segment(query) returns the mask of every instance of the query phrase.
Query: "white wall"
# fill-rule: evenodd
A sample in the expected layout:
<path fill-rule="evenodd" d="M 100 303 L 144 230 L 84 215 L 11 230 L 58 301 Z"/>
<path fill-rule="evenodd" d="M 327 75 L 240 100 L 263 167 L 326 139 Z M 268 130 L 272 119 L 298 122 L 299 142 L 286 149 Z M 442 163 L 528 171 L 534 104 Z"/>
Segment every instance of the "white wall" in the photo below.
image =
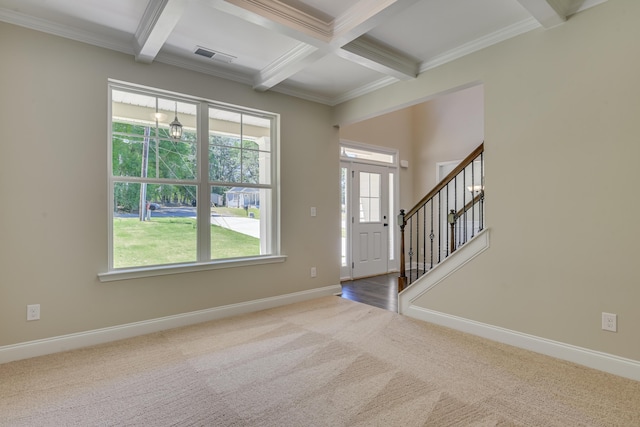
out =
<path fill-rule="evenodd" d="M 414 120 L 414 135 L 413 150 L 414 154 L 413 183 L 414 199 L 416 203 L 437 184 L 436 179 L 437 162 L 461 161 L 478 146 L 484 141 L 484 101 L 482 84 L 455 92 L 437 97 L 429 101 L 418 104 L 411 108 Z"/>
<path fill-rule="evenodd" d="M 438 162 L 462 160 L 483 141 L 484 129 L 484 102 L 482 85 L 477 85 L 451 93 L 444 94 L 420 103 L 340 127 L 340 139 L 397 149 L 401 160 L 409 160 L 409 168 L 400 168 L 400 208 L 409 211 L 436 183 L 436 171 Z"/>
<path fill-rule="evenodd" d="M 640 4 L 637 0 L 612 0 L 571 17 L 565 24 L 548 30 L 538 29 L 421 74 L 417 80 L 398 83 L 333 108 L 335 124 L 353 123 L 387 110 L 480 82 L 484 84 L 486 177 L 486 220 L 491 232 L 491 247 L 424 296 L 417 304 L 423 307 L 520 332 L 640 361 L 640 310 L 636 307 L 640 297 L 640 273 L 635 262 L 640 233 L 640 224 L 632 217 L 640 208 L 640 202 L 634 196 L 638 182 L 637 161 L 640 155 L 637 126 L 640 115 L 640 56 L 638 52 Z M 611 333 L 600 330 L 602 311 L 618 314 L 619 332 Z"/>
<path fill-rule="evenodd" d="M 0 22 L 0 49 L 4 58 L 0 63 L 0 123 L 4 129 L 0 147 L 0 346 L 91 330 L 335 285 L 339 284 L 339 173 L 338 132 L 331 124 L 329 107 L 274 93 L 258 93 L 246 86 L 162 64 L 140 65 L 130 56 L 6 24 Z M 281 114 L 281 208 L 282 252 L 289 258 L 283 263 L 102 283 L 96 275 L 107 270 L 107 78 L 120 80 L 269 111 Z M 41 321 L 26 322 L 26 304 L 41 303 Z M 317 266 L 318 278 L 310 279 L 310 266 Z M 318 206 L 318 217 L 310 218 L 310 206 Z"/>
<path fill-rule="evenodd" d="M 340 127 L 340 139 L 377 146 L 397 149 L 399 158 L 410 161 L 409 169 L 399 168 L 399 179 L 402 184 L 399 197 L 400 208 L 408 210 L 415 202 L 411 199 L 412 193 L 412 170 L 413 148 L 412 144 L 413 138 L 413 120 L 411 109 L 406 108 L 366 120 Z M 398 212 L 390 214 L 393 219 Z"/>

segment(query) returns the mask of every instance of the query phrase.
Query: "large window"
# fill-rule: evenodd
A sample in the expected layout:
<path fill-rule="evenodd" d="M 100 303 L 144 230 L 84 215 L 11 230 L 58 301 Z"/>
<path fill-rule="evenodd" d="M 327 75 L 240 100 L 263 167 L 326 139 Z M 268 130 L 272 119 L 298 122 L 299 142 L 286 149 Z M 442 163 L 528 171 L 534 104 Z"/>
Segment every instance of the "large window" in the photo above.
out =
<path fill-rule="evenodd" d="M 110 92 L 109 190 L 110 194 L 109 221 L 109 272 L 140 270 L 148 271 L 161 266 L 164 272 L 169 266 L 220 265 L 232 262 L 264 259 L 278 254 L 277 151 L 277 115 L 174 94 L 111 84 Z M 179 137 L 171 128 L 179 123 L 181 130 Z"/>

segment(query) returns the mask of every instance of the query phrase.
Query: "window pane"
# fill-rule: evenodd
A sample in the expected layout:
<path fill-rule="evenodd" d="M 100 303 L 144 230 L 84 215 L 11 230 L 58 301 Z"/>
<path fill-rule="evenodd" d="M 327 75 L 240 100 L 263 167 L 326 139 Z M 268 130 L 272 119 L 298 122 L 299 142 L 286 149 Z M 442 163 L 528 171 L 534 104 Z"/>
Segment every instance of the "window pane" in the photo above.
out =
<path fill-rule="evenodd" d="M 359 172 L 360 184 L 360 214 L 359 219 L 361 223 L 375 222 L 379 222 L 381 218 L 381 207 L 380 203 L 381 189 L 381 174 L 376 173 Z"/>
<path fill-rule="evenodd" d="M 192 262 L 197 260 L 196 236 L 197 228 L 196 208 L 192 204 L 197 199 L 196 186 L 145 184 L 125 182 L 114 182 L 114 196 L 115 211 L 113 217 L 113 250 L 114 268 L 121 268 Z"/>
<path fill-rule="evenodd" d="M 380 199 L 378 198 L 370 198 L 370 219 L 369 217 L 370 222 L 380 222 L 381 218 L 381 210 Z"/>
<path fill-rule="evenodd" d="M 112 141 L 112 169 L 113 176 L 131 176 L 140 177 L 142 173 L 142 164 L 145 137 L 136 137 L 113 134 Z"/>
<path fill-rule="evenodd" d="M 211 134 L 209 140 L 210 145 L 224 146 L 231 147 L 240 147 L 241 144 L 239 136 L 235 136 L 220 134 Z"/>
<path fill-rule="evenodd" d="M 112 138 L 110 142 L 112 168 L 109 176 L 114 208 L 109 218 L 113 231 L 110 250 L 114 269 L 208 261 L 207 254 L 197 252 L 210 244 L 212 259 L 220 259 L 269 255 L 278 249 L 277 222 L 270 216 L 278 212 L 273 203 L 275 188 L 264 188 L 272 184 L 272 123 L 278 118 L 267 113 L 263 116 L 257 112 L 246 114 L 241 107 L 214 107 L 212 102 L 204 100 L 195 101 L 167 94 L 157 95 L 143 89 L 113 88 L 111 92 L 111 112 L 110 123 Z M 211 216 L 197 217 L 196 206 L 208 198 L 200 196 L 210 196 Z M 195 183 L 197 179 L 211 180 L 211 194 L 197 195 Z M 180 137 L 172 137 L 172 122 L 179 121 Z M 198 123 L 206 124 L 202 134 L 198 130 Z M 207 149 L 207 155 L 200 159 L 201 148 Z M 200 170 L 209 170 L 205 177 L 198 176 Z M 184 185 L 184 181 L 192 181 L 194 185 Z M 210 234 L 211 241 L 203 242 Z"/>
<path fill-rule="evenodd" d="M 209 179 L 212 181 L 217 181 L 233 183 L 237 183 L 241 182 L 241 149 L 221 146 L 210 145 L 209 150 Z"/>
<path fill-rule="evenodd" d="M 242 150 L 242 182 L 247 183 L 254 183 L 252 184 L 260 183 L 260 169 L 259 164 L 260 152 L 251 150 Z"/>
<path fill-rule="evenodd" d="M 210 130 L 209 134 L 210 154 L 210 170 L 209 177 L 210 181 L 227 182 L 231 184 L 270 184 L 271 180 L 270 155 L 271 119 L 210 107 L 209 114 Z M 227 150 L 221 149 L 228 146 Z"/>
<path fill-rule="evenodd" d="M 235 136 L 239 139 L 242 132 L 241 122 L 242 118 L 242 114 L 237 112 L 210 107 L 209 110 L 209 131 L 218 135 L 226 135 Z"/>
<path fill-rule="evenodd" d="M 388 228 L 389 245 L 388 243 L 389 251 L 389 260 L 393 261 L 395 258 L 395 226 L 393 225 L 395 216 L 394 195 L 394 173 L 390 171 L 389 176 L 389 185 L 388 200 L 389 204 L 388 209 L 389 215 L 392 220 L 388 222 L 392 223 Z"/>
<path fill-rule="evenodd" d="M 347 176 L 348 172 L 347 168 L 343 167 L 341 169 L 341 180 L 340 178 L 341 186 L 341 266 L 347 266 L 347 202 L 348 180 Z"/>
<path fill-rule="evenodd" d="M 217 259 L 234 258 L 238 257 L 255 256 L 266 253 L 265 242 L 261 242 L 261 236 L 267 236 L 262 230 L 266 228 L 268 212 L 263 203 L 270 195 L 270 190 L 241 187 L 219 187 L 213 186 L 211 190 L 212 207 L 211 212 L 211 259 Z"/>
<path fill-rule="evenodd" d="M 365 172 L 360 172 L 360 196 L 363 197 L 369 197 L 370 193 L 370 174 Z"/>
<path fill-rule="evenodd" d="M 196 179 L 197 161 L 197 149 L 196 144 L 173 140 L 162 139 L 154 142 L 149 149 L 149 158 L 148 177 L 153 177 L 171 179 Z"/>
<path fill-rule="evenodd" d="M 256 142 L 252 140 L 244 139 L 242 142 L 242 148 L 244 149 L 255 150 L 259 150 L 260 148 L 257 142 Z"/>
<path fill-rule="evenodd" d="M 112 94 L 112 160 L 114 176 L 127 176 L 192 180 L 196 179 L 196 135 L 196 122 L 197 106 L 193 104 L 155 97 L 153 96 L 114 90 Z M 183 131 L 179 141 L 169 137 L 169 126 L 176 118 L 181 122 Z"/>
<path fill-rule="evenodd" d="M 370 196 L 372 197 L 379 198 L 381 195 L 381 175 L 377 173 L 374 173 L 370 174 Z"/>
<path fill-rule="evenodd" d="M 341 146 L 341 155 L 343 158 L 354 159 L 364 159 L 368 161 L 374 161 L 387 163 L 392 164 L 395 162 L 395 156 L 393 155 L 364 149 L 360 149 L 346 146 Z"/>
<path fill-rule="evenodd" d="M 120 134 L 132 136 L 144 136 L 147 128 L 148 130 L 150 127 L 149 125 L 145 125 L 134 123 L 129 123 L 122 121 L 114 121 L 112 124 L 112 132 L 115 134 Z M 155 129 L 152 129 L 153 134 L 150 136 L 155 136 Z"/>

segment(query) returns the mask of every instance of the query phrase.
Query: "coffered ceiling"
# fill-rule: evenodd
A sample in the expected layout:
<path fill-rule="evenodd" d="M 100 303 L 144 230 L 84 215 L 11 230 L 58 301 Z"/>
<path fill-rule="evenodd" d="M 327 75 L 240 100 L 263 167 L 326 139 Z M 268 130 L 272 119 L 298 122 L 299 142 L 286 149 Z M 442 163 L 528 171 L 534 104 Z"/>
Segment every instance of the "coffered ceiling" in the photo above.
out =
<path fill-rule="evenodd" d="M 248 84 L 258 91 L 272 90 L 330 105 L 334 105 L 397 81 L 413 79 L 421 72 L 509 38 L 539 27 L 549 28 L 564 23 L 571 15 L 607 0 L 107 0 L 0 0 L 0 20 L 126 53 L 141 63 L 162 62 Z"/>

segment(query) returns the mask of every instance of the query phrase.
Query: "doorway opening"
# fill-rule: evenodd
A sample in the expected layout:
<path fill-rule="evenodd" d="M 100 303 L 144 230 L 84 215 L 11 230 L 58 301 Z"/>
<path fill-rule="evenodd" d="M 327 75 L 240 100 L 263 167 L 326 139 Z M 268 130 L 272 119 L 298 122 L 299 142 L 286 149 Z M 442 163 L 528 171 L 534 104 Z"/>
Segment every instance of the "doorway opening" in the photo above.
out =
<path fill-rule="evenodd" d="M 341 280 L 346 280 L 379 275 L 398 270 L 397 261 L 397 249 L 395 227 L 395 211 L 398 204 L 397 195 L 397 150 L 357 143 L 343 141 L 340 146 L 341 152 Z"/>

